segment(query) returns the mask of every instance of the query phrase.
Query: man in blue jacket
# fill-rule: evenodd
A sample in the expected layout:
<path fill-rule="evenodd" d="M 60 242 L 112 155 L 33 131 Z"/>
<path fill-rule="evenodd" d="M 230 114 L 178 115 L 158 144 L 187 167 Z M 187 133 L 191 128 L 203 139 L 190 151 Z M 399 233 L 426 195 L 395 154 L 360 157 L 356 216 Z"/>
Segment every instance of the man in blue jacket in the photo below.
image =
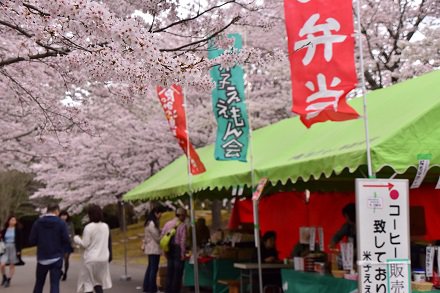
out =
<path fill-rule="evenodd" d="M 68 234 L 67 225 L 58 217 L 60 210 L 59 206 L 55 204 L 50 204 L 47 208 L 47 214 L 39 218 L 33 225 L 29 239 L 30 245 L 37 245 L 37 259 L 36 280 L 33 293 L 42 293 L 46 277 L 48 272 L 50 273 L 50 293 L 59 293 L 59 286 L 62 273 L 62 268 L 64 249 L 70 242 Z"/>

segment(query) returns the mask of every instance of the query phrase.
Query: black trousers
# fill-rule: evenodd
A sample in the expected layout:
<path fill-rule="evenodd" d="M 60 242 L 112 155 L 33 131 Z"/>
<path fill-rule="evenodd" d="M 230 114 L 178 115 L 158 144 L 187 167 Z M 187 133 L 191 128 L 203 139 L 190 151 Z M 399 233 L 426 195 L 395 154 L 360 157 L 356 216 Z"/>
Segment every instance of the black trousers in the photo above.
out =
<path fill-rule="evenodd" d="M 184 263 L 181 259 L 180 247 L 176 245 L 170 245 L 170 250 L 167 254 L 167 268 L 166 289 L 165 293 L 176 293 L 181 292 L 183 272 L 184 268 Z"/>
<path fill-rule="evenodd" d="M 36 276 L 36 280 L 34 288 L 33 293 L 42 293 L 44 286 L 47 274 L 50 273 L 50 293 L 59 293 L 60 289 L 59 288 L 63 261 L 61 257 L 59 260 L 54 263 L 47 265 L 43 265 L 37 262 Z"/>

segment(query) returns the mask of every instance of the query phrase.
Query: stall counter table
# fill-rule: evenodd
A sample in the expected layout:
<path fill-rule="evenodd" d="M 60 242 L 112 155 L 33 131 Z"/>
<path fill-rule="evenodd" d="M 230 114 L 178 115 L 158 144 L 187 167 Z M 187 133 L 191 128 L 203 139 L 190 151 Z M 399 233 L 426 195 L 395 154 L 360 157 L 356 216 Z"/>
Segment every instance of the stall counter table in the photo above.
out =
<path fill-rule="evenodd" d="M 357 292 L 358 285 L 356 281 L 348 280 L 327 275 L 320 275 L 316 273 L 301 272 L 290 269 L 282 269 L 281 271 L 282 281 L 284 293 L 314 293 L 318 292 L 323 293 L 346 293 Z M 411 291 L 414 293 L 440 293 L 439 289 L 431 291 L 423 292 L 415 291 Z"/>
<path fill-rule="evenodd" d="M 213 293 L 223 293 L 228 292 L 228 286 L 218 283 L 219 280 L 238 280 L 240 275 L 240 271 L 234 267 L 234 260 L 224 259 L 212 259 L 206 262 L 198 262 L 199 268 L 199 283 L 200 287 L 212 288 Z M 184 268 L 183 286 L 190 287 L 194 286 L 194 265 L 189 263 L 188 261 L 185 261 Z"/>
<path fill-rule="evenodd" d="M 253 287 L 254 279 L 253 281 L 254 276 L 258 278 L 258 267 L 259 269 L 258 263 L 234 263 L 234 267 L 240 270 L 240 292 L 248 292 L 246 284 L 244 280 L 246 279 L 248 280 L 249 292 L 254 292 Z M 277 263 L 261 263 L 261 267 L 263 271 L 263 275 L 267 270 L 281 269 L 290 268 L 293 266 L 291 264 Z"/>

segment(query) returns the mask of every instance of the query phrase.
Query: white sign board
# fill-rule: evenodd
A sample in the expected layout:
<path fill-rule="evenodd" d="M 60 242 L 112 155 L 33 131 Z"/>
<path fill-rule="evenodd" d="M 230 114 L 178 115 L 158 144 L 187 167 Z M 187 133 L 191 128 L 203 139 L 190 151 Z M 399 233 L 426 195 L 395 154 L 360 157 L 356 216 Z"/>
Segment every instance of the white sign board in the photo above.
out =
<path fill-rule="evenodd" d="M 356 179 L 357 244 L 358 242 L 357 253 L 359 278 L 359 293 L 407 293 L 411 292 L 409 224 L 409 213 L 408 180 L 396 179 Z"/>
<path fill-rule="evenodd" d="M 423 160 L 419 160 L 419 164 L 415 179 L 411 185 L 411 189 L 418 188 L 419 188 L 423 181 L 429 169 L 430 161 L 430 160 L 425 159 Z"/>

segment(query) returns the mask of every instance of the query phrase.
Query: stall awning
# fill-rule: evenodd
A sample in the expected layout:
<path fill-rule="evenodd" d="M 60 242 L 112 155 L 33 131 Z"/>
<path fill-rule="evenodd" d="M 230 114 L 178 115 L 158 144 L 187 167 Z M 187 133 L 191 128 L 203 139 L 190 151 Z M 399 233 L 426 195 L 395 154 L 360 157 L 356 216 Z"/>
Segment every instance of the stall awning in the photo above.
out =
<path fill-rule="evenodd" d="M 255 175 L 257 179 L 267 176 L 272 185 L 301 182 L 336 177 L 342 173 L 352 173 L 367 164 L 365 145 L 364 123 L 362 119 L 339 122 L 329 122 L 316 124 L 310 129 L 305 128 L 296 116 L 254 131 L 252 140 Z M 369 92 L 367 96 L 368 112 L 373 168 L 375 172 L 388 168 L 397 173 L 404 173 L 410 168 L 416 169 L 419 155 L 427 155 L 437 171 L 440 164 L 440 71 L 436 71 L 383 89 Z M 238 162 L 223 162 L 214 160 L 214 145 L 210 145 L 197 150 L 207 170 L 205 173 L 192 177 L 192 188 L 196 196 L 217 191 L 239 185 L 251 186 L 250 164 Z M 188 194 L 188 183 L 186 158 L 182 156 L 123 196 L 125 200 L 143 200 L 173 198 Z M 353 99 L 350 103 L 358 112 L 362 114 L 362 98 Z"/>

